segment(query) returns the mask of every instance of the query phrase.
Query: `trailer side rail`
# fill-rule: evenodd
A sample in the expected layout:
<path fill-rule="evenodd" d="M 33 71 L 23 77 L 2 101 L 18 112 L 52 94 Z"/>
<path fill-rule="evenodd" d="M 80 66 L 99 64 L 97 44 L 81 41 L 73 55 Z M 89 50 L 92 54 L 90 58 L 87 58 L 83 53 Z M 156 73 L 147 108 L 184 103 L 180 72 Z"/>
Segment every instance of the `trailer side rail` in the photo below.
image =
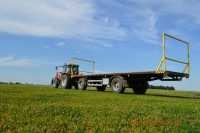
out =
<path fill-rule="evenodd" d="M 174 62 L 177 63 L 182 64 L 184 65 L 184 69 L 182 71 L 183 76 L 180 78 L 186 77 L 184 78 L 189 78 L 190 70 L 190 43 L 188 42 L 171 35 L 167 34 L 168 33 L 163 33 L 162 36 L 162 46 L 163 52 L 162 57 L 160 63 L 157 67 L 156 72 L 159 73 L 164 73 L 164 77 L 168 78 L 167 62 L 168 61 Z M 186 61 L 180 60 L 175 58 L 169 57 L 168 56 L 166 52 L 166 39 L 167 37 L 175 40 L 181 43 L 186 46 L 187 50 L 187 57 Z"/>
<path fill-rule="evenodd" d="M 86 74 L 94 74 L 96 71 L 96 62 L 92 60 L 80 58 L 74 57 L 72 57 L 69 62 L 72 63 L 76 64 L 76 61 L 78 61 L 91 64 L 92 66 L 92 71 L 80 70 L 81 73 Z"/>

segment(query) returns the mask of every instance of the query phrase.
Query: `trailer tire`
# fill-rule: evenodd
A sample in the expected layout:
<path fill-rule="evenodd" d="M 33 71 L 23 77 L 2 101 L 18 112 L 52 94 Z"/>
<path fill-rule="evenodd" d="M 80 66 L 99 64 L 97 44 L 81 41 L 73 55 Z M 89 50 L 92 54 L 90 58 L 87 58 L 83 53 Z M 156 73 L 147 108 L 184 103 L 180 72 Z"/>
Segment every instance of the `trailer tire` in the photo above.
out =
<path fill-rule="evenodd" d="M 86 90 L 87 86 L 87 80 L 85 78 L 81 78 L 80 80 L 79 78 L 78 85 L 78 89 L 82 90 Z"/>
<path fill-rule="evenodd" d="M 98 86 L 96 87 L 97 91 L 105 91 L 106 87 L 105 85 L 101 86 Z"/>
<path fill-rule="evenodd" d="M 124 81 L 123 77 L 116 77 L 112 79 L 111 84 L 112 91 L 118 93 L 123 93 L 125 89 L 124 85 Z"/>
<path fill-rule="evenodd" d="M 65 76 L 62 80 L 61 83 L 61 87 L 65 89 L 71 89 L 72 85 L 71 83 L 71 79 L 69 77 Z"/>
<path fill-rule="evenodd" d="M 144 95 L 145 94 L 147 89 L 148 89 L 149 86 L 147 81 L 138 81 L 134 83 L 133 87 L 134 93 L 140 95 Z"/>

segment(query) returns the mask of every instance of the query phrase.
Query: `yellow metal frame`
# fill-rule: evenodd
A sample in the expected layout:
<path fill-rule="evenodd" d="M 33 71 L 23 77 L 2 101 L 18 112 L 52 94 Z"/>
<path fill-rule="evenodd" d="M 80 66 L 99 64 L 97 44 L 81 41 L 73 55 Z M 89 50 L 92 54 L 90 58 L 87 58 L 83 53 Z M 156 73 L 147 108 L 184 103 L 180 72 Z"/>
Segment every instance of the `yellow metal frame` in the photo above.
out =
<path fill-rule="evenodd" d="M 174 36 L 164 33 L 162 35 L 162 45 L 163 53 L 160 63 L 157 68 L 156 71 L 158 73 L 162 73 L 166 74 L 164 75 L 167 76 L 166 73 L 167 75 L 166 71 L 167 73 L 167 61 L 175 62 L 180 64 L 184 64 L 185 66 L 183 71 L 182 72 L 182 73 L 187 74 L 189 75 L 190 73 L 190 43 L 180 39 Z M 166 37 L 173 39 L 174 39 L 179 42 L 184 43 L 182 44 L 186 45 L 187 49 L 187 61 L 183 61 L 168 57 L 166 54 Z"/>
<path fill-rule="evenodd" d="M 91 73 L 95 73 L 96 71 L 96 62 L 92 60 L 85 59 L 81 58 L 73 57 L 70 59 L 70 63 L 76 63 L 76 61 L 79 61 L 89 63 L 93 64 L 92 65 L 92 72 L 83 71 L 81 72 Z"/>

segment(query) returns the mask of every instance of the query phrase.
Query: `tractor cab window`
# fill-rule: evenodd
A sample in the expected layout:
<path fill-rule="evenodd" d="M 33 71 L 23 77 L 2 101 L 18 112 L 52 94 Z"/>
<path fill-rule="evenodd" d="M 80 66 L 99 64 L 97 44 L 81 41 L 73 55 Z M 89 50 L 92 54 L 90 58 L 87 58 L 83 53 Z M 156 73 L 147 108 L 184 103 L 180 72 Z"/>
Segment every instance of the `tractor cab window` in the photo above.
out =
<path fill-rule="evenodd" d="M 78 74 L 78 70 L 79 72 L 78 67 L 79 66 L 73 66 L 72 71 L 74 72 L 72 73 Z"/>
<path fill-rule="evenodd" d="M 67 73 L 68 71 L 68 70 L 67 66 L 63 66 L 63 73 Z"/>
<path fill-rule="evenodd" d="M 72 69 L 72 66 L 70 65 L 68 65 L 67 70 L 66 72 L 69 73 L 71 73 Z"/>
<path fill-rule="evenodd" d="M 78 68 L 80 68 L 76 65 L 71 64 L 69 65 L 68 65 L 67 69 L 68 67 L 68 71 L 66 72 L 73 74 L 78 74 L 78 70 L 79 72 Z"/>
<path fill-rule="evenodd" d="M 59 66 L 56 67 L 57 72 L 67 73 L 74 74 L 78 74 L 79 72 L 79 66 L 78 65 L 70 64 L 69 65 Z"/>

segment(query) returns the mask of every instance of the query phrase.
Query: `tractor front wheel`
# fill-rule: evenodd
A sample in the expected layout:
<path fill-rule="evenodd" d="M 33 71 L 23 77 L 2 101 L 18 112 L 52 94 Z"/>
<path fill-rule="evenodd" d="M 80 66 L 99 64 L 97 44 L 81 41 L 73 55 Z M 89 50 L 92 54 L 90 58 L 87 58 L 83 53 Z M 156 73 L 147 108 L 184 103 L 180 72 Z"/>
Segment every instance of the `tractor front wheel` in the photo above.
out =
<path fill-rule="evenodd" d="M 54 88 L 59 88 L 60 84 L 60 80 L 59 82 L 58 80 L 53 78 L 51 82 L 51 86 Z"/>

